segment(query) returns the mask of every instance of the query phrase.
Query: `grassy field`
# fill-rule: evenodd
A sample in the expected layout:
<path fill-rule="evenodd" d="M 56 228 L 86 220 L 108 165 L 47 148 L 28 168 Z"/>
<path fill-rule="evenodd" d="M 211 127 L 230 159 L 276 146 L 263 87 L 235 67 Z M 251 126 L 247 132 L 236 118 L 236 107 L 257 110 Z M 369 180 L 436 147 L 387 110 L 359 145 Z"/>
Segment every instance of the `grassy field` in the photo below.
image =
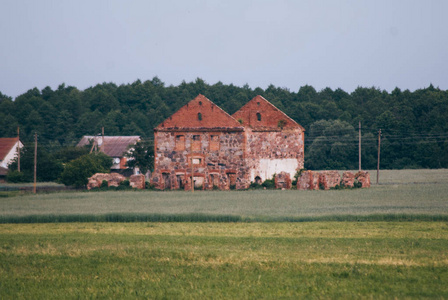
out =
<path fill-rule="evenodd" d="M 148 298 L 155 299 L 225 299 L 370 298 L 448 298 L 448 170 L 408 170 L 404 171 L 383 171 L 381 184 L 368 189 L 319 191 L 280 191 L 182 192 L 129 191 L 125 192 L 71 192 L 16 196 L 0 198 L 0 221 L 7 224 L 0 224 L 0 299 Z M 158 220 L 163 222 L 118 223 L 124 221 Z M 72 220 L 90 223 L 45 223 Z M 377 222 L 389 219 L 401 222 Z M 284 222 L 289 220 L 314 222 Z M 333 219 L 344 222 L 323 221 Z M 99 223 L 95 220 L 112 221 Z"/>
<path fill-rule="evenodd" d="M 448 298 L 448 226 L 446 222 L 310 222 L 306 223 L 86 223 L 52 224 L 0 224 L 0 299 L 121 298 L 186 299 L 223 298 L 233 299 L 284 298 Z"/>
<path fill-rule="evenodd" d="M 90 192 L 70 192 L 30 195 L 16 197 L 0 198 L 0 222 L 51 222 L 51 220 L 62 221 L 164 221 L 287 221 L 332 220 L 369 220 L 416 219 L 424 219 L 431 215 L 436 220 L 448 220 L 448 170 L 405 170 L 403 171 L 383 171 L 382 175 L 388 184 L 374 185 L 368 189 L 318 191 L 274 190 L 225 191 L 199 191 L 194 193 L 181 191 L 130 191 Z"/>

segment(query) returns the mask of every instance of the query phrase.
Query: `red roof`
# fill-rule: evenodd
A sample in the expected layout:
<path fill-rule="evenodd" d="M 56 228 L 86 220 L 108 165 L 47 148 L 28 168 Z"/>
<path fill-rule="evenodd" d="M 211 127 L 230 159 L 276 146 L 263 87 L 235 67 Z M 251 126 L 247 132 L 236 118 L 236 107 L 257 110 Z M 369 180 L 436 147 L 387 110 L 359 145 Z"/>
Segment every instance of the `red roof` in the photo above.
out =
<path fill-rule="evenodd" d="M 162 131 L 167 130 L 198 130 L 206 128 L 209 129 L 222 129 L 243 130 L 243 126 L 231 116 L 203 95 L 199 94 L 198 96 L 189 102 L 155 128 L 156 132 L 158 130 Z"/>
<path fill-rule="evenodd" d="M 14 138 L 0 138 L 0 161 L 3 161 L 5 158 L 7 154 L 8 154 L 18 141 L 18 138 L 16 137 Z"/>
<path fill-rule="evenodd" d="M 109 156 L 114 157 L 123 157 L 124 153 L 128 150 L 130 146 L 134 145 L 136 142 L 140 140 L 140 136 L 104 136 L 104 153 Z M 83 136 L 82 140 L 76 146 L 81 147 L 90 144 L 90 140 L 95 140 L 98 145 L 98 149 L 102 144 L 102 136 Z"/>

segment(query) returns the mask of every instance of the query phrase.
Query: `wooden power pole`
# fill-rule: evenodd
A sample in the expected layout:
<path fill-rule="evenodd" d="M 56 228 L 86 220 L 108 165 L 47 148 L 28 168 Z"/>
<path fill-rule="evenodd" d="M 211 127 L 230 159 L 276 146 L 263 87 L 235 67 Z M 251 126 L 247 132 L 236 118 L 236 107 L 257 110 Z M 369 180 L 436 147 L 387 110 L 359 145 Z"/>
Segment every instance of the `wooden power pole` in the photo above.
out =
<path fill-rule="evenodd" d="M 191 185 L 192 193 L 194 193 L 194 168 L 193 161 L 194 163 L 193 157 L 192 155 L 191 158 Z"/>
<path fill-rule="evenodd" d="M 359 120 L 359 170 L 360 172 L 362 168 L 361 167 L 361 123 Z"/>
<path fill-rule="evenodd" d="M 376 184 L 379 184 L 379 177 L 380 161 L 380 155 L 381 139 L 381 130 L 380 128 L 378 135 L 378 152 L 377 169 L 377 173 Z"/>
<path fill-rule="evenodd" d="M 17 146 L 18 160 L 18 172 L 20 172 L 20 127 L 17 127 L 18 142 Z"/>
<path fill-rule="evenodd" d="M 35 133 L 35 141 L 34 158 L 34 180 L 33 189 L 33 193 L 34 193 L 38 192 L 36 190 L 37 172 L 37 133 Z"/>

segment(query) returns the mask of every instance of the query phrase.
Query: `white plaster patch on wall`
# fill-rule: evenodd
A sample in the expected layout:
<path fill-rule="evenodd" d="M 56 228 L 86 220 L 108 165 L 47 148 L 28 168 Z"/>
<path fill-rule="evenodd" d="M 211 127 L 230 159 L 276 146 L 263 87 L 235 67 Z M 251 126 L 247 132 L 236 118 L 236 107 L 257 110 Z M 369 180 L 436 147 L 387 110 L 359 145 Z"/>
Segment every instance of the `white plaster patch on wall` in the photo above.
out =
<path fill-rule="evenodd" d="M 285 172 L 290 174 L 291 178 L 294 178 L 296 171 L 299 166 L 298 160 L 291 158 L 286 158 L 284 159 L 260 159 L 258 165 L 253 169 L 251 169 L 250 176 L 250 181 L 253 182 L 255 181 L 255 177 L 259 176 L 263 182 L 267 179 L 271 179 L 273 175 L 281 172 Z"/>

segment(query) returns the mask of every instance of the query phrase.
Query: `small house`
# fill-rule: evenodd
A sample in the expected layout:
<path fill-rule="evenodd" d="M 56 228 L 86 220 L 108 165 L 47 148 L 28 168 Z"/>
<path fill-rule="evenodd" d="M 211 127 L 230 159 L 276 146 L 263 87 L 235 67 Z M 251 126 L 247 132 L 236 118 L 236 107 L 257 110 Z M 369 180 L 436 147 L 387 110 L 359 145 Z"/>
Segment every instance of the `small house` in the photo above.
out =
<path fill-rule="evenodd" d="M 128 173 L 133 173 L 138 170 L 129 170 L 126 165 L 128 158 L 124 156 L 129 150 L 134 145 L 141 139 L 140 136 L 83 136 L 81 140 L 77 145 L 77 147 L 84 147 L 86 146 L 91 147 L 91 151 L 100 151 L 111 157 L 113 160 L 113 164 L 110 171 L 120 173 L 124 175 L 133 175 Z"/>

